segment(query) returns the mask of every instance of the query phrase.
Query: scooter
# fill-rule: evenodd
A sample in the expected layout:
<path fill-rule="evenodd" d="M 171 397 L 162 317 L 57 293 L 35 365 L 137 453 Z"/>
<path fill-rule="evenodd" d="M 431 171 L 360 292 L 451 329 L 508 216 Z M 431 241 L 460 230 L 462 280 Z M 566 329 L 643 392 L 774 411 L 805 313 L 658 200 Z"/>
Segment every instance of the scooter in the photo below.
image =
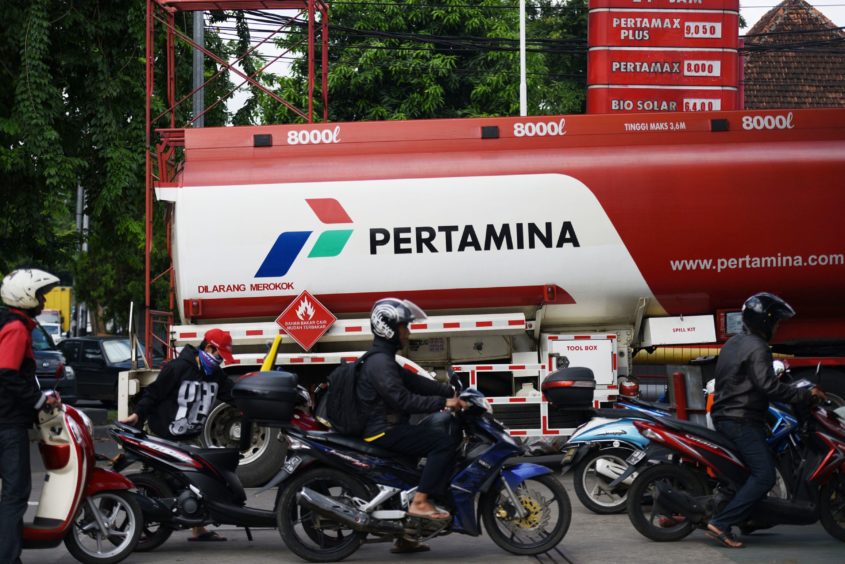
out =
<path fill-rule="evenodd" d="M 66 404 L 56 408 L 43 409 L 38 415 L 39 446 L 44 465 L 47 471 L 34 521 L 23 527 L 23 549 L 52 548 L 63 542 L 72 556 L 81 562 L 87 563 L 112 564 L 122 561 L 135 549 L 143 527 L 143 515 L 132 482 L 120 474 L 97 466 L 93 440 L 93 429 L 90 419 L 82 412 Z"/>
<path fill-rule="evenodd" d="M 364 542 L 395 539 L 420 541 L 451 533 L 479 536 L 483 520 L 485 530 L 500 548 L 518 555 L 535 555 L 548 551 L 558 544 L 567 532 L 571 519 L 571 506 L 564 487 L 548 468 L 532 464 L 505 465 L 510 457 L 523 455 L 523 450 L 492 416 L 490 407 L 480 392 L 470 387 L 459 395 L 471 407 L 453 416 L 463 435 L 456 470 L 452 476 L 449 489 L 452 519 L 438 521 L 416 517 L 406 513 L 421 475 L 416 460 L 405 460 L 395 454 L 364 441 L 330 432 L 307 432 L 292 427 L 285 432 L 289 444 L 287 463 L 296 468 L 292 479 L 280 493 L 276 511 L 278 528 L 288 548 L 303 559 L 316 562 L 339 561 L 354 554 Z"/>
<path fill-rule="evenodd" d="M 734 445 L 720 434 L 699 426 L 666 418 L 649 420 L 637 420 L 634 424 L 643 435 L 674 454 L 676 461 L 685 463 L 657 464 L 641 472 L 635 480 L 628 493 L 628 515 L 633 525 L 641 534 L 655 541 L 673 541 L 683 539 L 697 527 L 704 528 L 709 520 L 733 497 L 733 493 L 745 482 L 749 474 Z M 845 420 L 843 416 L 825 407 L 815 406 L 799 427 L 801 439 L 789 445 L 796 453 L 786 476 L 789 487 L 789 499 L 767 497 L 756 504 L 750 517 L 739 529 L 743 534 L 780 524 L 807 525 L 820 521 L 830 535 L 845 543 Z M 715 489 L 703 478 L 708 475 L 714 476 L 717 482 Z M 802 380 L 792 384 L 800 387 L 813 386 L 807 380 Z"/>
<path fill-rule="evenodd" d="M 113 470 L 122 471 L 136 463 L 141 463 L 143 471 L 126 476 L 139 490 L 145 525 L 136 550 L 142 552 L 154 550 L 166 541 L 174 531 L 211 524 L 226 524 L 245 528 L 248 539 L 252 540 L 250 527 L 276 527 L 275 512 L 246 507 L 246 493 L 236 473 L 241 452 L 236 448 L 200 448 L 151 436 L 142 430 L 116 422 L 110 433 L 123 452 L 113 463 Z M 309 393 L 299 385 L 300 402 L 291 424 L 306 429 L 324 428 L 311 415 Z M 257 493 L 273 488 L 290 475 L 290 465 L 284 465 L 275 477 Z"/>

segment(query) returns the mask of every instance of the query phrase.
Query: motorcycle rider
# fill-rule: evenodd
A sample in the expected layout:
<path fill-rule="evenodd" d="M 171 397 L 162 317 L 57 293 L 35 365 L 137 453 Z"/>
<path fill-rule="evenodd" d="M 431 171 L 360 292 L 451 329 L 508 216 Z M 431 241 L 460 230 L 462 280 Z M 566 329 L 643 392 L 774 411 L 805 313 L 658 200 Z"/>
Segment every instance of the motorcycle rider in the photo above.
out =
<path fill-rule="evenodd" d="M 206 332 L 199 346 L 186 345 L 177 358 L 165 364 L 154 383 L 145 389 L 132 414 L 120 422 L 138 427 L 148 420 L 151 431 L 157 436 L 170 440 L 190 442 L 201 434 L 203 426 L 218 397 L 224 401 L 231 401 L 231 383 L 220 367 L 223 361 L 232 363 L 231 336 L 220 329 L 215 328 Z M 226 541 L 219 534 L 201 527 L 194 527 L 192 541 Z"/>
<path fill-rule="evenodd" d="M 31 489 L 31 476 L 28 429 L 34 423 L 37 411 L 45 405 L 61 406 L 59 395 L 42 392 L 35 374 L 36 369 L 31 333 L 36 324 L 35 319 L 45 307 L 45 294 L 59 283 L 59 279 L 50 273 L 35 269 L 17 269 L 4 278 L 0 287 L 0 297 L 5 307 L 0 310 L 0 479 L 2 486 L 0 497 L 0 563 L 19 563 L 22 546 L 23 521 Z"/>
<path fill-rule="evenodd" d="M 409 322 L 426 318 L 425 313 L 411 301 L 392 298 L 377 300 L 371 311 L 371 328 L 374 338 L 370 351 L 375 352 L 364 362 L 358 387 L 359 398 L 369 414 L 364 434 L 364 440 L 402 455 L 426 458 L 419 485 L 408 510 L 408 515 L 427 519 L 444 520 L 450 519 L 450 514 L 436 507 L 429 496 L 445 496 L 456 458 L 457 442 L 454 436 L 431 421 L 424 421 L 417 425 L 410 424 L 410 414 L 436 413 L 446 408 L 465 409 L 467 403 L 456 397 L 451 386 L 434 381 L 403 368 L 395 360 L 396 352 L 408 345 L 410 336 Z M 399 540 L 393 548 L 393 553 L 428 551 L 425 545 Z"/>
<path fill-rule="evenodd" d="M 711 412 L 715 427 L 735 444 L 742 459 L 750 471 L 750 476 L 728 504 L 708 522 L 708 534 L 725 546 L 731 548 L 741 548 L 745 545 L 734 537 L 731 528 L 747 519 L 755 503 L 764 498 L 776 482 L 775 461 L 766 442 L 767 434 L 766 419 L 767 407 L 770 400 L 796 404 L 809 403 L 813 395 L 824 399 L 824 395 L 817 387 L 810 390 L 793 388 L 779 381 L 774 372 L 772 355 L 769 344 L 781 321 L 789 319 L 795 315 L 794 309 L 782 299 L 770 293 L 762 292 L 753 295 L 744 302 L 742 309 L 743 331 L 727 340 L 720 353 L 715 370 L 715 398 Z"/>

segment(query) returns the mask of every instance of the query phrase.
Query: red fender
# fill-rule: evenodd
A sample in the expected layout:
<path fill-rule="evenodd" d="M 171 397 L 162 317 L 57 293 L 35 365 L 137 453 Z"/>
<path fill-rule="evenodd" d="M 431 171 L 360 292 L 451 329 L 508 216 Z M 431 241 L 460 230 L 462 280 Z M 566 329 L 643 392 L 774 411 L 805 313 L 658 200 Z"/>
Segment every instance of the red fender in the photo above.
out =
<path fill-rule="evenodd" d="M 135 487 L 131 481 L 123 475 L 116 472 L 98 467 L 95 467 L 85 489 L 85 498 L 104 491 L 115 490 L 129 490 Z"/>

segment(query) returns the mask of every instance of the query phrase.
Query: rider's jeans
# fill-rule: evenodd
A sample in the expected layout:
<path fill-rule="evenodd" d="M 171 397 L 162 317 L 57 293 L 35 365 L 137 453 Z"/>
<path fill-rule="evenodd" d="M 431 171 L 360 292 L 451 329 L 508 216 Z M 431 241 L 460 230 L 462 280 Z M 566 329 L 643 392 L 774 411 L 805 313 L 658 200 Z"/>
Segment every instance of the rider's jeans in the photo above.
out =
<path fill-rule="evenodd" d="M 740 524 L 748 518 L 755 503 L 764 498 L 776 482 L 775 462 L 767 442 L 767 431 L 764 424 L 750 421 L 741 421 L 721 419 L 715 421 L 715 428 L 732 441 L 738 448 L 740 456 L 750 471 L 750 476 L 723 510 L 711 519 L 710 523 L 724 531 L 728 530 L 731 526 Z"/>
<path fill-rule="evenodd" d="M 426 422 L 419 425 L 403 424 L 396 425 L 387 430 L 383 436 L 375 440 L 372 444 L 406 456 L 421 457 L 426 457 L 426 463 L 422 471 L 418 491 L 441 499 L 445 499 L 446 490 L 454 470 L 457 451 L 457 442 L 446 432 Z"/>
<path fill-rule="evenodd" d="M 21 551 L 23 520 L 31 490 L 31 484 L 28 429 L 22 427 L 0 428 L 0 480 L 2 480 L 2 494 L 0 494 L 0 564 L 11 564 L 19 561 Z"/>

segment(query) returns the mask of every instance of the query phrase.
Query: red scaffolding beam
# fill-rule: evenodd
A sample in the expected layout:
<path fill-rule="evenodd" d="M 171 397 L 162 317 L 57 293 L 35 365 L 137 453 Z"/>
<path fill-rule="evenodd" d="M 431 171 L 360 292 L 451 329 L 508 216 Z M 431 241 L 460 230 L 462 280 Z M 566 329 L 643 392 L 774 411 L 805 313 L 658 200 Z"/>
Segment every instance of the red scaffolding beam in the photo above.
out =
<path fill-rule="evenodd" d="M 313 123 L 314 95 L 316 80 L 315 44 L 317 33 L 317 13 L 320 17 L 322 108 L 322 121 L 327 121 L 328 104 L 327 85 L 328 53 L 328 4 L 326 0 L 147 0 L 146 25 L 146 110 L 145 249 L 145 339 L 147 356 L 150 361 L 155 342 L 169 349 L 170 341 L 155 332 L 154 327 L 162 326 L 169 327 L 173 322 L 175 278 L 171 259 L 167 268 L 156 275 L 152 271 L 151 257 L 154 231 L 154 217 L 153 196 L 155 187 L 169 185 L 175 181 L 179 168 L 179 147 L 184 146 L 184 127 L 189 127 L 202 115 L 192 116 L 187 124 L 177 125 L 177 108 L 190 99 L 196 90 L 203 89 L 227 71 L 243 79 L 238 85 L 216 100 L 209 100 L 203 114 L 222 102 L 245 84 L 253 86 L 309 123 Z M 290 51 L 279 54 L 254 73 L 248 75 L 235 66 L 261 46 L 302 20 L 296 19 L 282 24 L 273 32 L 234 61 L 228 61 L 196 43 L 176 26 L 175 14 L 179 12 L 249 10 L 296 10 L 307 17 L 307 66 L 308 70 L 307 109 L 298 108 L 259 82 L 258 77 L 273 63 Z M 177 99 L 177 80 L 176 47 L 178 41 L 197 49 L 220 66 L 220 70 L 204 82 L 201 86 Z M 156 61 L 165 61 L 165 91 L 167 108 L 157 116 L 152 116 L 152 100 L 156 92 L 154 79 Z M 167 311 L 153 309 L 151 301 L 153 284 L 166 278 L 169 284 L 169 307 Z M 165 54 L 158 53 L 155 41 L 157 29 L 162 29 L 166 35 Z M 168 211 L 165 216 L 167 256 L 171 257 L 171 225 Z M 161 120 L 166 120 L 164 127 L 160 127 Z"/>

